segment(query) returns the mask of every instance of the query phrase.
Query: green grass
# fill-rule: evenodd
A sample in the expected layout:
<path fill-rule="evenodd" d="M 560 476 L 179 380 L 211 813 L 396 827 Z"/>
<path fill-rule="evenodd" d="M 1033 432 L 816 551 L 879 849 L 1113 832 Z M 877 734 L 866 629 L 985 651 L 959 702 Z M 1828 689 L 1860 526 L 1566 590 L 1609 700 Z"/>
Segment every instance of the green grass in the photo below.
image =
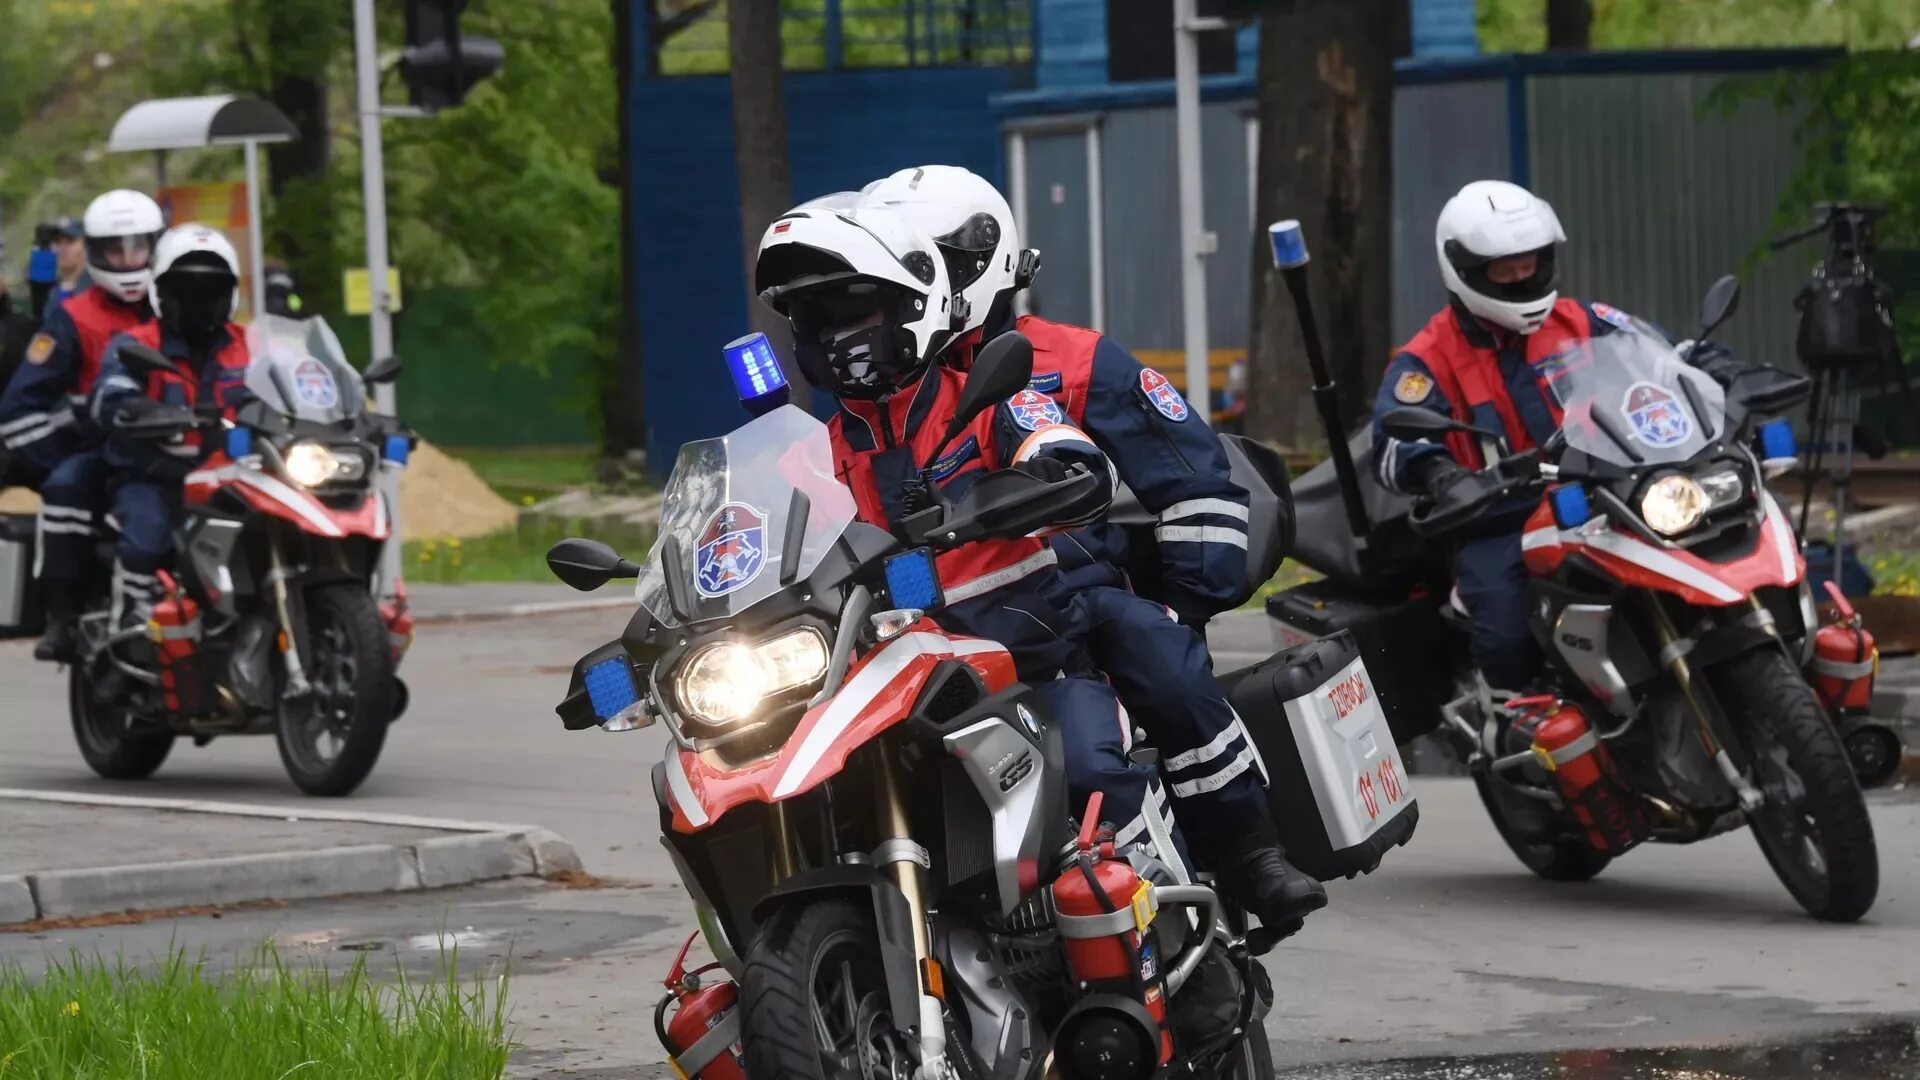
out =
<path fill-rule="evenodd" d="M 450 953 L 442 975 L 430 982 L 374 982 L 362 957 L 343 973 L 289 963 L 265 945 L 250 965 L 215 973 L 177 949 L 156 967 L 136 967 L 75 954 L 35 980 L 15 965 L 0 967 L 0 1080 L 359 1080 L 417 1078 L 490 1080 L 503 1075 L 510 1051 L 505 1004 L 506 980 L 461 982 Z"/>
<path fill-rule="evenodd" d="M 1875 582 L 1874 594 L 1907 597 L 1920 597 L 1920 550 L 1887 551 L 1865 559 Z"/>
<path fill-rule="evenodd" d="M 592 445 L 537 447 L 447 447 L 444 451 L 469 465 L 482 480 L 515 505 L 563 492 L 570 489 L 594 486 L 596 482 L 595 465 L 599 457 L 598 449 Z"/>
<path fill-rule="evenodd" d="M 545 563 L 545 553 L 556 541 L 573 535 L 601 540 L 636 562 L 641 561 L 651 543 L 651 530 L 614 529 L 545 518 L 523 518 L 515 528 L 468 539 L 430 538 L 407 541 L 404 546 L 405 572 L 408 581 L 431 583 L 554 581 Z"/>

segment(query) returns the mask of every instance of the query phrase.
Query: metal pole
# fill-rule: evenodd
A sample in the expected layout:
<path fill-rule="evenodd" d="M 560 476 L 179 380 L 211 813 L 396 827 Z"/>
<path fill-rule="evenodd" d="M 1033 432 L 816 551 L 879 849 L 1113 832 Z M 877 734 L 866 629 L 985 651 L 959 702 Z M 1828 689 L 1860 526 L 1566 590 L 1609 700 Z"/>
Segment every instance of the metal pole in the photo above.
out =
<path fill-rule="evenodd" d="M 258 321 L 265 312 L 264 252 L 264 223 L 261 210 L 259 156 L 259 149 L 257 140 L 248 139 L 244 143 L 244 151 L 249 229 L 248 245 L 249 265 L 249 318 Z"/>
<path fill-rule="evenodd" d="M 1186 385 L 1189 408 L 1203 421 L 1210 420 L 1205 256 L 1217 247 L 1217 238 L 1205 231 L 1202 203 L 1201 128 L 1199 90 L 1198 31 L 1224 27 L 1222 20 L 1198 18 L 1196 0 L 1174 0 L 1176 120 L 1182 271 L 1182 316 L 1186 362 Z"/>
<path fill-rule="evenodd" d="M 387 228 L 377 50 L 373 0 L 354 0 L 355 59 L 361 132 L 362 171 L 366 241 L 366 261 L 371 283 L 370 361 L 380 360 L 393 352 L 391 318 L 389 309 Z M 377 411 L 392 415 L 396 409 L 396 396 L 392 382 L 374 388 Z"/>
<path fill-rule="evenodd" d="M 1026 149 L 1025 135 L 1019 131 L 1008 135 L 1007 149 L 1008 163 L 1008 187 L 1011 197 L 1011 207 L 1016 225 L 1021 231 L 1022 236 L 1028 238 L 1030 247 L 1027 188 Z M 1026 315 L 1031 313 L 1030 288 L 1019 291 L 1014 297 L 1014 310 L 1016 315 Z"/>
<path fill-rule="evenodd" d="M 1100 125 L 1095 121 L 1086 128 L 1085 139 L 1088 185 L 1089 245 L 1090 328 L 1104 333 L 1106 326 L 1106 291 L 1104 267 L 1105 250 L 1104 239 L 1104 185 Z"/>

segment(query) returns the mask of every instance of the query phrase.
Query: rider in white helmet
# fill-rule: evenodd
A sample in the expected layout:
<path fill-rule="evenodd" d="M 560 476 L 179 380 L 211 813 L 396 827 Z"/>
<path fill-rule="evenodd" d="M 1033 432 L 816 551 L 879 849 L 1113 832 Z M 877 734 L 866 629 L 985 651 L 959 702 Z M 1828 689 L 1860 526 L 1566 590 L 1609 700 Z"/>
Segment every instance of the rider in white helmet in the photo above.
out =
<path fill-rule="evenodd" d="M 1215 680 L 1202 629 L 1211 616 L 1245 600 L 1252 587 L 1246 572 L 1248 493 L 1232 481 L 1229 463 L 1216 434 L 1195 416 L 1172 382 L 1094 330 L 1013 314 L 1013 300 L 1038 272 L 1039 252 L 1023 249 L 1008 202 L 990 182 L 962 167 L 930 165 L 900 170 L 864 188 L 866 198 L 907 211 L 933 239 L 943 256 L 955 296 L 954 330 L 961 336 L 947 363 L 964 368 L 979 342 L 1016 328 L 1035 344 L 1032 394 L 1047 395 L 1064 418 L 1086 431 L 1143 506 L 1159 517 L 1154 558 L 1130 552 L 1124 530 L 1101 523 L 1054 538 L 1063 580 L 1092 626 L 1093 659 L 1162 754 L 1164 779 L 1194 855 L 1219 874 L 1228 891 L 1275 933 L 1288 933 L 1328 899 L 1319 884 L 1289 865 L 1278 839 L 1253 746 Z M 1143 569 L 1166 606 L 1137 596 L 1126 569 Z"/>
<path fill-rule="evenodd" d="M 161 210 L 154 200 L 136 191 L 114 190 L 97 197 L 82 217 L 91 286 L 48 307 L 41 328 L 27 344 L 22 362 L 0 397 L 0 458 L 7 458 L 6 479 L 40 490 L 39 558 L 47 615 L 47 631 L 34 651 L 38 659 L 62 661 L 72 658 L 77 584 L 87 573 L 93 535 L 104 507 L 107 471 L 97 433 L 80 409 L 96 383 L 107 344 L 115 335 L 151 321 L 148 293 L 154 244 L 164 228 Z"/>
<path fill-rule="evenodd" d="M 1558 291 L 1557 251 L 1567 238 L 1558 216 L 1545 200 L 1508 181 L 1478 181 L 1467 185 L 1443 208 L 1436 226 L 1436 254 L 1451 301 L 1390 362 L 1376 400 L 1374 446 L 1377 478 L 1394 491 L 1436 495 L 1501 454 L 1539 447 L 1561 425 L 1561 410 L 1549 385 L 1582 340 L 1618 332 L 1650 332 L 1648 325 L 1609 305 L 1564 298 Z M 1472 654 L 1492 686 L 1520 690 L 1538 665 L 1522 602 L 1521 528 L 1533 504 L 1516 502 L 1509 513 L 1490 514 L 1474 537 L 1461 542 L 1454 559 L 1458 593 L 1472 615 Z M 1449 435 L 1444 442 L 1402 442 L 1384 434 L 1377 417 L 1406 406 L 1429 409 L 1498 436 Z M 1723 349 L 1693 349 L 1688 359 L 1724 382 L 1740 367 Z"/>
<path fill-rule="evenodd" d="M 234 246 L 218 231 L 202 224 L 185 224 L 168 231 L 155 247 L 150 294 L 158 319 L 113 339 L 90 404 L 90 414 L 107 435 L 107 459 L 122 479 L 113 497 L 113 514 L 119 525 L 114 582 L 116 609 L 124 623 L 139 621 L 159 588 L 156 573 L 171 560 L 171 523 L 179 508 L 181 482 L 215 446 L 193 433 L 168 442 L 120 437 L 119 423 L 161 404 L 194 407 L 215 405 L 227 420 L 249 396 L 244 380 L 249 357 L 243 329 L 231 321 L 238 302 L 239 260 Z M 175 364 L 171 372 L 149 373 L 125 364 L 122 351 L 135 344 L 155 350 Z"/>

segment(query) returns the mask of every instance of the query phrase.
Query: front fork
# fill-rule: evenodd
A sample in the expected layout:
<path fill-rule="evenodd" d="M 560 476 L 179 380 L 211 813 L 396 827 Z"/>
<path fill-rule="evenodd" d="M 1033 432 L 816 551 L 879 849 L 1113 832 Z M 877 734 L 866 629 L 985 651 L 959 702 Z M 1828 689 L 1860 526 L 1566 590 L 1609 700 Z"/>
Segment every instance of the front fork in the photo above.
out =
<path fill-rule="evenodd" d="M 1748 780 L 1714 730 L 1713 711 L 1703 702 L 1687 657 L 1693 646 L 1693 639 L 1681 637 L 1657 595 L 1648 595 L 1647 601 L 1660 647 L 1660 659 L 1667 667 L 1696 719 L 1697 731 L 1706 752 L 1712 758 L 1723 777 L 1738 796 L 1743 810 L 1753 812 L 1765 802 L 1765 795 Z M 1757 599 L 1751 599 L 1757 610 L 1762 610 Z"/>
<path fill-rule="evenodd" d="M 268 579 L 272 592 L 277 620 L 280 624 L 281 650 L 287 673 L 287 692 L 290 697 L 300 697 L 311 693 L 311 686 L 306 676 L 300 654 L 300 644 L 287 580 L 296 573 L 286 564 L 278 538 L 271 538 L 268 544 Z"/>
<path fill-rule="evenodd" d="M 874 862 L 887 866 L 906 900 L 912 922 L 914 951 L 919 984 L 921 1064 L 917 1076 L 922 1080 L 942 1080 L 950 1074 L 945 1058 L 945 1023 L 942 1003 L 943 979 L 937 960 L 932 956 L 922 876 L 930 867 L 930 854 L 912 838 L 911 824 L 900 780 L 898 760 L 891 744 L 883 740 L 875 745 L 877 810 L 883 838 L 873 854 Z"/>

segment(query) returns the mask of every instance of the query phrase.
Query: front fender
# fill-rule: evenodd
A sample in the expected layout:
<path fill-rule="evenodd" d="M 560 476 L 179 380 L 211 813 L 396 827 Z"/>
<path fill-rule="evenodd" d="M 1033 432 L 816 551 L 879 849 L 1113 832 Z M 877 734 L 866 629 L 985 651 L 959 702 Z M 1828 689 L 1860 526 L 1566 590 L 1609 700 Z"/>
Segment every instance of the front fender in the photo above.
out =
<path fill-rule="evenodd" d="M 751 914 L 756 925 L 763 925 L 776 911 L 828 898 L 867 896 L 871 898 L 892 1015 L 903 1018 L 917 1018 L 920 1014 L 920 985 L 915 956 L 912 917 L 906 899 L 895 883 L 873 866 L 839 865 L 806 870 L 782 882 L 755 904 Z"/>

